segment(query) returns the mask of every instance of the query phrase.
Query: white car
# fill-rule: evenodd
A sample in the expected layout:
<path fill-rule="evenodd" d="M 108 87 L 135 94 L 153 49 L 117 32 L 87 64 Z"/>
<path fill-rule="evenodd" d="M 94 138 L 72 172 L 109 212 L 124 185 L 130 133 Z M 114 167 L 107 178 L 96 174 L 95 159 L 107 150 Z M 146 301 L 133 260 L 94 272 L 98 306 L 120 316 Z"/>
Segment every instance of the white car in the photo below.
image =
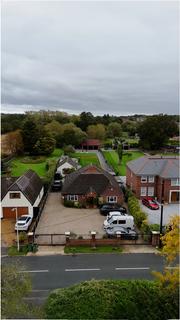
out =
<path fill-rule="evenodd" d="M 33 219 L 30 215 L 21 215 L 23 216 L 19 217 L 15 225 L 15 230 L 22 231 L 27 231 L 32 222 L 32 218 Z"/>

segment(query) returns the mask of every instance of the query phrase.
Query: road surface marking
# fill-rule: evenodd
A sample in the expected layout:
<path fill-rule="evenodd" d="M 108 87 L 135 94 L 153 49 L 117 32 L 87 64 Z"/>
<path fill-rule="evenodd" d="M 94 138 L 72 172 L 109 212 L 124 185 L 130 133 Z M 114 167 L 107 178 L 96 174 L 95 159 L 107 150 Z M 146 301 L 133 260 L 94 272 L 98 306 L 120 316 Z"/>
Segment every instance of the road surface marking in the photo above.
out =
<path fill-rule="evenodd" d="M 49 272 L 49 270 L 29 270 L 25 271 L 27 270 L 21 270 L 23 271 L 19 271 L 19 273 L 40 273 Z"/>
<path fill-rule="evenodd" d="M 47 292 L 51 290 L 49 289 L 41 289 L 37 290 L 39 289 L 33 289 L 35 290 L 31 290 L 31 292 Z"/>
<path fill-rule="evenodd" d="M 24 297 L 23 300 L 43 300 L 47 299 L 47 297 Z"/>
<path fill-rule="evenodd" d="M 88 269 L 90 268 L 86 269 L 65 269 L 66 272 L 79 271 L 98 271 L 102 269 L 98 268 L 96 268 Z"/>
<path fill-rule="evenodd" d="M 149 267 L 126 267 L 122 268 L 115 268 L 115 270 L 147 270 L 151 268 Z"/>

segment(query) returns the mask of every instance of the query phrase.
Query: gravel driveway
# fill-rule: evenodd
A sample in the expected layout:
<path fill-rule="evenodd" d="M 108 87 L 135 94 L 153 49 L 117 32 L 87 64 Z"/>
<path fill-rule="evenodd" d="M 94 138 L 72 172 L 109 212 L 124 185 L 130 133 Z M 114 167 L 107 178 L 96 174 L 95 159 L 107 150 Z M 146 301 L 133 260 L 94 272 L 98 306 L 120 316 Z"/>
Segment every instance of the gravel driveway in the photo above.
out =
<path fill-rule="evenodd" d="M 36 229 L 36 234 L 40 233 L 41 234 L 51 234 L 56 233 L 63 234 L 67 231 L 70 231 L 78 235 L 88 235 L 90 231 L 96 231 L 98 238 L 98 233 L 102 235 L 104 232 L 103 228 L 103 224 L 105 217 L 100 214 L 98 209 L 88 209 L 68 208 L 63 206 L 61 202 L 61 197 L 60 193 L 53 192 L 48 195 L 47 201 L 43 210 L 40 220 Z"/>
<path fill-rule="evenodd" d="M 171 217 L 175 215 L 179 215 L 179 204 L 165 204 L 163 210 L 163 225 L 165 225 L 169 223 Z M 148 222 L 151 224 L 160 224 L 160 220 L 161 204 L 160 207 L 158 210 L 152 210 L 143 205 L 142 204 L 140 201 L 140 205 L 143 211 L 147 213 L 148 217 Z"/>

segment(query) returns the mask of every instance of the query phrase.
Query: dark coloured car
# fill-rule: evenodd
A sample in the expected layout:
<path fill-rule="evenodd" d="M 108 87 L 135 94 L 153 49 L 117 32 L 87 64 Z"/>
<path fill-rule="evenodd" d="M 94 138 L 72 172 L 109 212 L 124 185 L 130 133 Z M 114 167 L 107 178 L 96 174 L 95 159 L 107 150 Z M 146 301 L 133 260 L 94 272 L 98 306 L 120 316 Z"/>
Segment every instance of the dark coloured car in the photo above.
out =
<path fill-rule="evenodd" d="M 147 197 L 142 199 L 142 203 L 149 208 L 153 210 L 155 210 L 159 209 L 159 205 L 154 199 L 150 197 Z"/>
<path fill-rule="evenodd" d="M 108 204 L 104 204 L 100 209 L 100 212 L 101 214 L 106 216 L 109 212 L 118 211 L 122 213 L 122 214 L 126 214 L 127 212 L 126 208 L 117 206 L 117 205 Z"/>
<path fill-rule="evenodd" d="M 54 181 L 51 187 L 51 191 L 60 191 L 62 187 L 62 181 Z"/>

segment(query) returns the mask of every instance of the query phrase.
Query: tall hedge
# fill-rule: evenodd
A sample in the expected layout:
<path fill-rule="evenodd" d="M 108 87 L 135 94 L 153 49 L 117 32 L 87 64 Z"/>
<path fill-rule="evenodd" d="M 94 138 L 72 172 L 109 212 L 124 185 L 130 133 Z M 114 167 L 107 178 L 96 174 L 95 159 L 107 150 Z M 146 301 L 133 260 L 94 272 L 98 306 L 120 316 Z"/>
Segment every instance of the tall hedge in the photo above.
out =
<path fill-rule="evenodd" d="M 155 320 L 178 319 L 178 291 L 173 292 L 159 287 L 157 282 L 145 280 L 128 280 L 98 281 L 92 280 L 68 288 L 55 290 L 50 295 L 45 306 L 46 319 L 112 319 L 145 320 Z"/>
<path fill-rule="evenodd" d="M 135 223 L 138 228 L 141 228 L 141 226 L 143 222 L 147 217 L 147 215 L 141 210 L 139 202 L 137 198 L 133 195 L 132 195 L 128 197 L 128 204 L 129 210 L 131 214 L 134 218 Z"/>

